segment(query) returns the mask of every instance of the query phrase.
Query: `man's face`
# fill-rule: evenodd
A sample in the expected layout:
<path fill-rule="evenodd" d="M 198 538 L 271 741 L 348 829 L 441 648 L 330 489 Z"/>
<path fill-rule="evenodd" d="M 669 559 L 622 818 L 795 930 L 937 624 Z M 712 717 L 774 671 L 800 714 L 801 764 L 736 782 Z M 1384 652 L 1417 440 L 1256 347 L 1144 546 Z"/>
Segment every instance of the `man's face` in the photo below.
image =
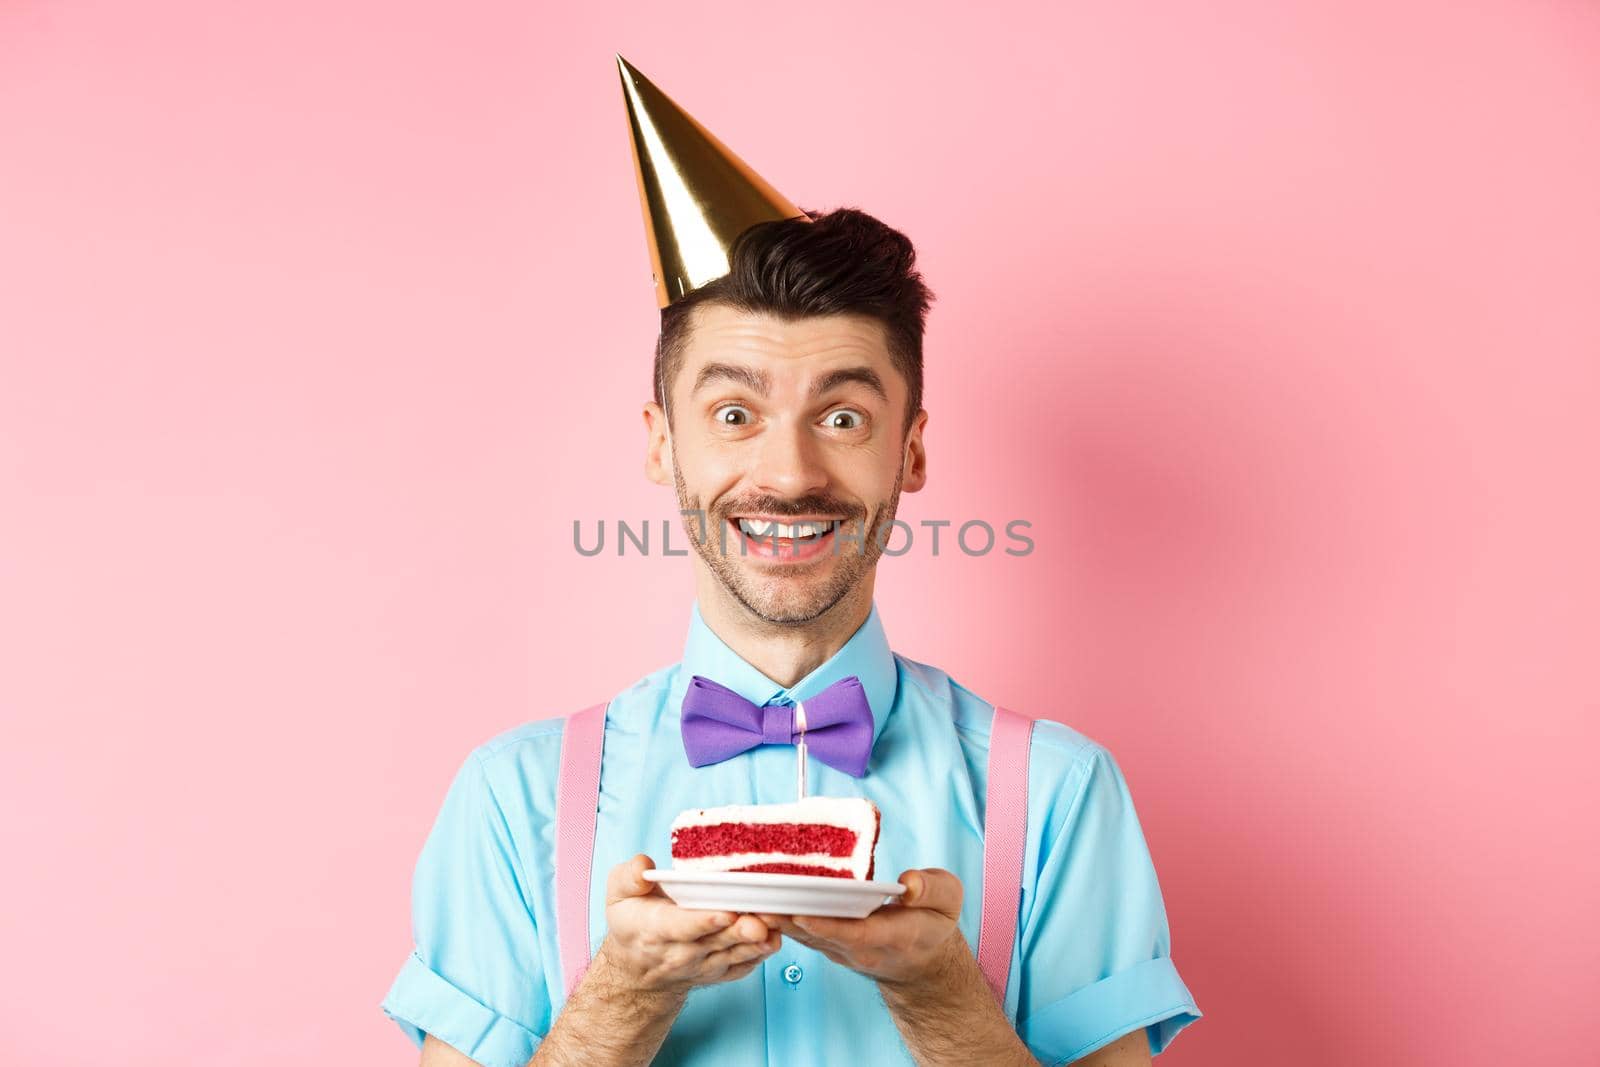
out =
<path fill-rule="evenodd" d="M 710 303 L 694 309 L 683 363 L 669 387 L 670 443 L 661 409 L 651 402 L 644 411 L 652 433 L 646 472 L 661 485 L 673 478 L 689 537 L 705 566 L 726 591 L 754 615 L 771 622 L 802 623 L 815 619 L 869 578 L 885 543 L 901 490 L 918 491 L 926 480 L 921 438 L 926 413 L 919 412 L 908 435 L 902 433 L 909 388 L 889 356 L 881 323 L 859 315 L 835 315 L 784 322 Z"/>

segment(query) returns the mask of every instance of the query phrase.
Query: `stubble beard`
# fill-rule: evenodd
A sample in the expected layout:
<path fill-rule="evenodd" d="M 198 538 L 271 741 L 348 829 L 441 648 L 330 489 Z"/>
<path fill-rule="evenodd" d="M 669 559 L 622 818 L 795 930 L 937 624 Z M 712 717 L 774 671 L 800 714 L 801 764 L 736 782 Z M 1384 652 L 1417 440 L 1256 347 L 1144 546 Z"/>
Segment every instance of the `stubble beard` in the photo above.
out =
<path fill-rule="evenodd" d="M 673 475 L 685 529 L 698 555 L 723 588 L 754 616 L 772 624 L 796 625 L 812 622 L 838 604 L 871 573 L 887 542 L 886 532 L 896 513 L 904 472 L 902 465 L 889 498 L 874 510 L 871 526 L 860 543 L 842 536 L 851 526 L 860 526 L 861 516 L 853 515 L 841 522 L 831 549 L 813 563 L 797 565 L 772 564 L 773 575 L 753 573 L 743 561 L 758 559 L 749 555 L 741 557 L 741 538 L 728 522 L 732 511 L 723 504 L 708 512 L 688 490 L 674 462 Z M 809 577 L 812 570 L 831 566 L 831 572 L 825 582 Z"/>

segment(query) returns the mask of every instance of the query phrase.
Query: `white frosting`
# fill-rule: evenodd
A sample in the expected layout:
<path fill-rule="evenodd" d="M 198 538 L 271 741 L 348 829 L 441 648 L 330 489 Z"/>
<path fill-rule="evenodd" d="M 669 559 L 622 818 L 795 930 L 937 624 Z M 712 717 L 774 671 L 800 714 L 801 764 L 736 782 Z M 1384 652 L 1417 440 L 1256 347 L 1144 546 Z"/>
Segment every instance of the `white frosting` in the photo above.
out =
<path fill-rule="evenodd" d="M 870 865 L 877 831 L 878 809 L 867 798 L 814 796 L 788 803 L 725 806 L 685 810 L 672 822 L 671 830 L 728 823 L 768 824 L 799 823 L 842 827 L 856 833 L 856 844 L 849 857 L 810 853 L 747 852 L 703 857 L 673 858 L 673 868 L 688 870 L 722 870 L 767 863 L 792 863 L 848 871 L 853 878 L 864 879 Z"/>
<path fill-rule="evenodd" d="M 876 816 L 876 809 L 871 800 L 860 797 L 838 797 L 812 796 L 796 802 L 752 805 L 732 805 L 683 811 L 672 823 L 673 830 L 691 826 L 713 825 L 726 822 L 767 824 L 788 822 L 831 825 L 854 829 L 865 826 L 869 835 Z"/>
<path fill-rule="evenodd" d="M 823 853 L 799 854 L 771 852 L 748 852 L 729 855 L 676 858 L 673 863 L 674 868 L 688 870 L 725 870 L 730 868 L 772 863 L 800 864 L 840 870 L 851 870 L 852 858 L 835 856 Z"/>

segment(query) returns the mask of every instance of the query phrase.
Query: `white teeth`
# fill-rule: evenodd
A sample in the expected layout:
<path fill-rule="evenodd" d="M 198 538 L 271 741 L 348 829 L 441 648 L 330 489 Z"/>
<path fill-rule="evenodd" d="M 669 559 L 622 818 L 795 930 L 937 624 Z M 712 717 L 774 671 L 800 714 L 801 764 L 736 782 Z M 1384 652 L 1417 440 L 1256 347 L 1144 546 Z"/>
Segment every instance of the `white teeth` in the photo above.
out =
<path fill-rule="evenodd" d="M 757 538 L 781 538 L 804 539 L 819 536 L 831 530 L 835 525 L 835 521 L 819 522 L 804 521 L 796 524 L 788 524 L 740 518 L 738 522 L 741 529 L 747 535 Z"/>

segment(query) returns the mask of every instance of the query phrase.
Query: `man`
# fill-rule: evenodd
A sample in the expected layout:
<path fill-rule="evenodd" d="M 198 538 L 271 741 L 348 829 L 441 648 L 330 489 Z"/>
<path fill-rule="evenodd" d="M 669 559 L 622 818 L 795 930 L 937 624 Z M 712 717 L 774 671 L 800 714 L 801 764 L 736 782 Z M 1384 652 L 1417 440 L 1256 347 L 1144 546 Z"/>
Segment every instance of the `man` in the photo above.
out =
<path fill-rule="evenodd" d="M 1145 1064 L 1200 1014 L 1172 964 L 1164 905 L 1125 782 L 1107 750 L 1060 723 L 1040 719 L 1025 736 L 1021 890 L 999 983 L 989 981 L 972 949 L 998 898 L 983 907 L 986 835 L 996 834 L 1002 812 L 988 811 L 997 710 L 938 669 L 892 653 L 873 599 L 876 567 L 901 491 L 917 492 L 927 479 L 920 340 L 929 300 L 909 240 L 870 216 L 847 208 L 821 216 L 796 209 L 620 58 L 662 314 L 653 401 L 644 404 L 647 476 L 676 490 L 694 552 L 696 592 L 682 661 L 650 674 L 591 714 L 528 723 L 478 746 L 459 770 L 419 861 L 414 884 L 415 949 L 383 1005 L 421 1048 L 424 1066 L 574 1064 Z M 710 678 L 760 708 L 799 704 L 841 679 L 857 677 L 871 715 L 870 758 L 860 778 L 820 762 L 809 768 L 811 794 L 871 797 L 883 812 L 877 869 L 897 872 L 906 894 L 861 920 L 683 909 L 642 876 L 667 846 L 671 818 L 686 808 L 795 799 L 796 750 L 781 737 L 700 767 L 686 759 L 684 696 L 693 677 Z M 603 739 L 594 802 L 571 807 L 571 767 L 580 717 Z M 556 901 L 560 876 L 578 879 L 589 910 Z M 593 877 L 557 869 L 557 853 L 592 861 Z"/>

